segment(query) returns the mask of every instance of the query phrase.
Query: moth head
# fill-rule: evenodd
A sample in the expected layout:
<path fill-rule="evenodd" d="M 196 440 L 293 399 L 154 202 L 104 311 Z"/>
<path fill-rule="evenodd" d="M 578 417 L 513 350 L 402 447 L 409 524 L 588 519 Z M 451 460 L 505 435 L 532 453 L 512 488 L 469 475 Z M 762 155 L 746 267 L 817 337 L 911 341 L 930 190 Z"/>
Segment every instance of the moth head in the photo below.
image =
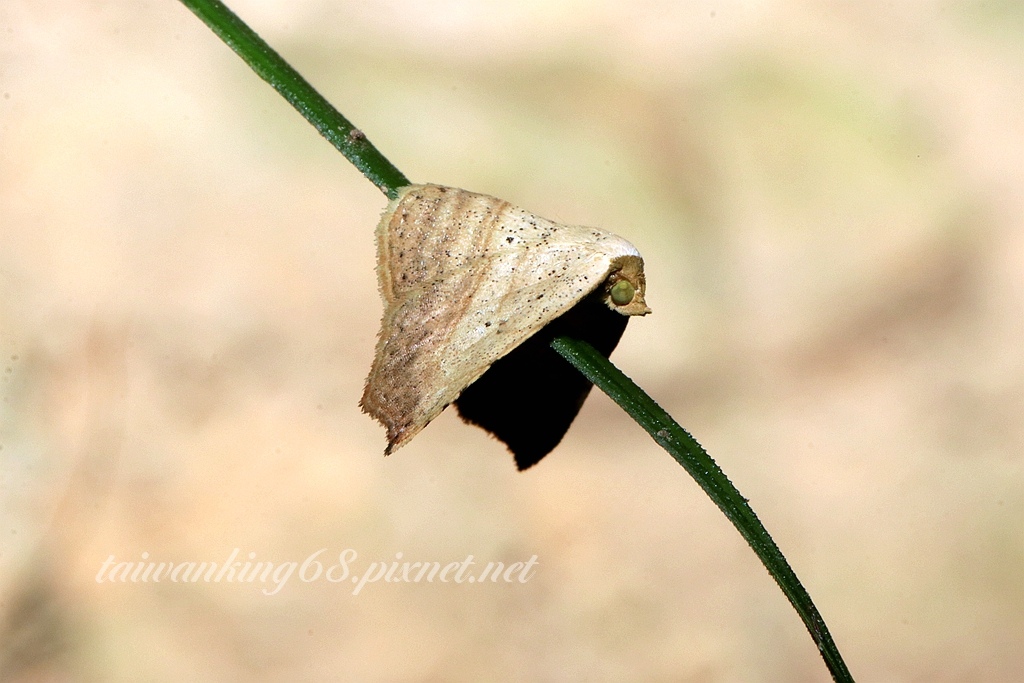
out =
<path fill-rule="evenodd" d="M 643 268 L 643 260 L 637 255 L 625 255 L 614 258 L 611 263 L 611 268 L 608 276 L 602 285 L 602 298 L 610 308 L 624 315 L 645 315 L 652 312 L 644 300 L 645 290 L 645 280 Z"/>

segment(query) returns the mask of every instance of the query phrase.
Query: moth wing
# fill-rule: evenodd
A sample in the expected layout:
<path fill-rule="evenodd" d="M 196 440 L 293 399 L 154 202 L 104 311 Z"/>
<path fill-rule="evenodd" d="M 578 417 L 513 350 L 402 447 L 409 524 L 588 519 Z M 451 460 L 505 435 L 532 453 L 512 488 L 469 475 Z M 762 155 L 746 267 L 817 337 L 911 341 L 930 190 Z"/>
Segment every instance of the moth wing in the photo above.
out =
<path fill-rule="evenodd" d="M 404 189 L 388 206 L 377 229 L 379 282 L 385 309 L 375 357 L 361 403 L 364 410 L 383 423 L 388 433 L 387 454 L 408 441 L 496 362 L 550 322 L 559 317 L 605 281 L 617 256 L 639 256 L 635 248 L 621 237 L 593 228 L 561 225 L 536 216 L 493 197 L 435 185 L 415 185 Z"/>

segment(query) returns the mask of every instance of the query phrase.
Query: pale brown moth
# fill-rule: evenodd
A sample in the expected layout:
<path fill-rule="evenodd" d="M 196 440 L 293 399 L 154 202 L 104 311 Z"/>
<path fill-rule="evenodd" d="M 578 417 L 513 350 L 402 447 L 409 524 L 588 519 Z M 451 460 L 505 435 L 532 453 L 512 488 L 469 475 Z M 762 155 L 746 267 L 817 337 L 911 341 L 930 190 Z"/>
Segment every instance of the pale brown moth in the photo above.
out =
<path fill-rule="evenodd" d="M 377 229 L 378 278 L 385 309 L 375 355 L 361 402 L 362 409 L 387 427 L 387 454 L 402 446 L 454 401 L 463 418 L 490 431 L 510 447 L 521 470 L 535 463 L 558 444 L 579 410 L 592 385 L 547 345 L 556 334 L 569 334 L 590 342 L 607 357 L 618 342 L 629 316 L 647 314 L 643 260 L 628 241 L 601 229 L 557 224 L 494 197 L 436 185 L 412 185 L 401 189 L 385 210 Z"/>

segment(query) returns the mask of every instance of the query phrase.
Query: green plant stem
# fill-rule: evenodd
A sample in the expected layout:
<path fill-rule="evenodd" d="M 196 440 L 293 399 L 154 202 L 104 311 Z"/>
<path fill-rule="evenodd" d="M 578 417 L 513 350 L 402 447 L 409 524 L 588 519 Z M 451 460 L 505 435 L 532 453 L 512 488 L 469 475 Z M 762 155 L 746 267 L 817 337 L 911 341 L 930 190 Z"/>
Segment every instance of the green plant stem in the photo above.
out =
<path fill-rule="evenodd" d="M 552 347 L 627 412 L 691 475 L 748 542 L 797 611 L 811 635 L 836 681 L 853 681 L 851 676 L 819 612 L 782 553 L 745 499 L 701 445 L 645 392 L 588 343 L 562 335 L 552 340 Z"/>
<path fill-rule="evenodd" d="M 259 36 L 219 0 L 180 0 L 191 10 L 262 78 L 279 93 L 337 149 L 390 199 L 397 197 L 397 189 L 410 184 L 406 177 L 370 143 L 365 134 L 360 131 L 339 112 Z"/>
<path fill-rule="evenodd" d="M 613 399 L 683 466 L 734 525 L 756 553 L 801 617 L 834 679 L 846 683 L 853 680 L 822 618 L 792 568 L 746 501 L 700 444 L 662 409 L 640 388 L 586 342 L 566 337 L 557 337 L 551 346 L 591 381 Z M 360 133 L 252 30 L 218 0 L 179 0 L 195 13 L 260 75 L 288 101 L 368 178 L 390 198 L 409 181 Z"/>

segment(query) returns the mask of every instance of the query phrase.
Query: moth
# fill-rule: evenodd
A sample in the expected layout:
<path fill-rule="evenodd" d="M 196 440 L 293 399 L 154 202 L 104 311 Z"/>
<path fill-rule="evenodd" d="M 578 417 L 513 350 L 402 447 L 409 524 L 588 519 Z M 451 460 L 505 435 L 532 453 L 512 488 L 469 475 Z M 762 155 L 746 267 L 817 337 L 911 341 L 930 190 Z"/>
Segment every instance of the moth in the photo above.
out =
<path fill-rule="evenodd" d="M 440 185 L 409 185 L 388 204 L 377 228 L 377 271 L 384 312 L 375 355 L 360 406 L 385 426 L 387 433 L 386 455 L 401 447 L 453 402 L 464 420 L 485 429 L 509 446 L 521 471 L 533 465 L 557 446 L 577 415 L 593 385 L 548 345 L 555 336 L 568 335 L 587 341 L 607 357 L 617 345 L 630 316 L 650 314 L 645 298 L 643 261 L 635 247 L 623 238 L 596 228 L 565 225 L 541 218 L 498 198 Z"/>

